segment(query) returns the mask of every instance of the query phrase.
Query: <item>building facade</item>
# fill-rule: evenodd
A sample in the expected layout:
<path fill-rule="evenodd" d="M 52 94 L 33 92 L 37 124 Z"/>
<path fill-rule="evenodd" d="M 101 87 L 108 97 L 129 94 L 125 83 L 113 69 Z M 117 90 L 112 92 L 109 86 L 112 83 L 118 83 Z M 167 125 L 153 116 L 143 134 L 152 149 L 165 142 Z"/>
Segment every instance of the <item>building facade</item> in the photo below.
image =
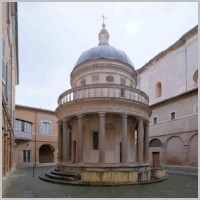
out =
<path fill-rule="evenodd" d="M 54 111 L 47 110 L 19 105 L 16 105 L 15 133 L 15 152 L 14 150 L 15 159 L 14 159 L 16 166 L 31 166 L 36 164 L 45 163 L 57 163 L 57 150 L 58 146 L 57 142 L 58 134 L 57 122 L 57 118 Z"/>
<path fill-rule="evenodd" d="M 149 95 L 150 106 L 152 110 L 152 114 L 150 118 L 149 139 L 150 145 L 150 159 L 151 165 L 161 165 L 166 167 L 164 168 L 174 171 L 188 171 L 195 172 L 198 166 L 198 25 L 186 33 L 176 42 L 167 49 L 156 56 L 141 68 L 138 71 L 138 89 L 142 90 Z"/>
<path fill-rule="evenodd" d="M 12 2 L 3 2 L 2 5 L 2 64 L 2 169 L 3 185 L 10 173 L 14 163 L 13 160 L 14 138 L 14 130 L 15 108 L 15 87 L 19 82 L 19 76 L 18 53 L 18 22 L 17 13 L 18 15 L 17 7 L 17 3 Z"/>

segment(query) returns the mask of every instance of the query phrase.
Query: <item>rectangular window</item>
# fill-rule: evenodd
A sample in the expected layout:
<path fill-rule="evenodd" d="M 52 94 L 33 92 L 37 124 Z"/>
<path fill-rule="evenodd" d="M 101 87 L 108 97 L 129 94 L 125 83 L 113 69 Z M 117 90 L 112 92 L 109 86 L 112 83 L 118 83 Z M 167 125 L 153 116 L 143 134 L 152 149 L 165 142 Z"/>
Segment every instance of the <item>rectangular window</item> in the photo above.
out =
<path fill-rule="evenodd" d="M 52 133 L 51 122 L 49 121 L 41 121 L 40 124 L 40 133 L 43 135 L 51 135 Z"/>
<path fill-rule="evenodd" d="M 157 117 L 154 117 L 153 120 L 153 124 L 157 124 Z"/>
<path fill-rule="evenodd" d="M 124 89 L 121 89 L 121 97 L 124 97 L 125 96 L 125 92 Z"/>
<path fill-rule="evenodd" d="M 171 120 L 174 120 L 175 118 L 175 112 L 172 112 L 171 115 Z"/>
<path fill-rule="evenodd" d="M 30 163 L 31 159 L 31 150 L 23 150 L 23 162 L 26 163 Z"/>
<path fill-rule="evenodd" d="M 28 122 L 21 120 L 16 119 L 15 122 L 15 131 L 27 133 L 32 133 L 32 124 L 29 122 Z"/>
<path fill-rule="evenodd" d="M 98 132 L 93 132 L 93 149 L 96 150 L 98 149 Z"/>

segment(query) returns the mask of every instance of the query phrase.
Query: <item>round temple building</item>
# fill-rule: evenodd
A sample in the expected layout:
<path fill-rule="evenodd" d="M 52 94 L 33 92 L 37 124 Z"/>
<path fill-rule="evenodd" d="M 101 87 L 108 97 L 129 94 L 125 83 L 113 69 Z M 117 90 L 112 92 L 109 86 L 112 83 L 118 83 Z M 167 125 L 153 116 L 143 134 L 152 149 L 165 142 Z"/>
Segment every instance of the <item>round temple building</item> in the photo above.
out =
<path fill-rule="evenodd" d="M 149 98 L 145 93 L 137 89 L 137 73 L 131 61 L 124 52 L 109 45 L 109 34 L 105 27 L 104 22 L 102 28 L 99 34 L 99 45 L 83 52 L 76 63 L 71 73 L 71 88 L 60 95 L 58 99 L 58 106 L 56 110 L 56 114 L 59 120 L 58 123 L 59 130 L 58 137 L 58 161 L 57 168 L 52 174 L 48 174 L 50 178 L 62 175 L 61 182 L 74 183 L 78 183 L 95 185 L 136 184 L 142 182 L 151 181 L 152 173 L 149 161 L 149 119 L 151 112 L 149 105 Z M 155 176 L 159 179 L 165 177 L 165 171 L 161 169 L 157 169 Z"/>

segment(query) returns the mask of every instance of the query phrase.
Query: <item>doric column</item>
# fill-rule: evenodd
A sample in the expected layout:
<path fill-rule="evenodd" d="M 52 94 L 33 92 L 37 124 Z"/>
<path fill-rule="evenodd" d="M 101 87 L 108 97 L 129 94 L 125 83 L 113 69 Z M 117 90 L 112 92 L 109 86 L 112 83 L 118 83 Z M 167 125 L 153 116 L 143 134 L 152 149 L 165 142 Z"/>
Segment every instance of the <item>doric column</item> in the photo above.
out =
<path fill-rule="evenodd" d="M 99 162 L 101 163 L 105 163 L 105 141 L 106 143 L 105 138 L 105 113 L 99 113 L 100 119 L 100 126 L 99 141 Z"/>
<path fill-rule="evenodd" d="M 139 119 L 138 130 L 138 163 L 143 163 L 144 146 L 143 142 L 144 140 L 144 134 L 143 123 L 143 119 L 141 118 Z"/>
<path fill-rule="evenodd" d="M 58 158 L 58 162 L 61 162 L 62 160 L 62 122 L 59 121 L 57 122 L 58 126 L 58 156 L 57 154 Z"/>
<path fill-rule="evenodd" d="M 145 131 L 144 138 L 145 136 L 144 141 L 144 159 L 145 163 L 149 163 L 149 124 L 146 124 L 145 129 Z"/>
<path fill-rule="evenodd" d="M 62 144 L 63 148 L 61 149 L 63 149 L 62 154 L 63 154 L 62 159 L 63 157 L 62 161 L 64 162 L 67 162 L 67 153 L 68 155 L 67 148 L 67 138 L 68 140 L 67 134 L 68 132 L 67 119 L 64 119 L 63 122 L 63 136 L 62 140 L 63 138 Z"/>
<path fill-rule="evenodd" d="M 127 162 L 127 115 L 123 114 L 122 117 L 122 160 L 123 164 L 125 162 Z"/>
<path fill-rule="evenodd" d="M 77 161 L 78 163 L 82 163 L 83 161 L 83 116 L 81 115 L 79 115 L 77 116 L 78 120 L 78 127 L 77 142 Z"/>

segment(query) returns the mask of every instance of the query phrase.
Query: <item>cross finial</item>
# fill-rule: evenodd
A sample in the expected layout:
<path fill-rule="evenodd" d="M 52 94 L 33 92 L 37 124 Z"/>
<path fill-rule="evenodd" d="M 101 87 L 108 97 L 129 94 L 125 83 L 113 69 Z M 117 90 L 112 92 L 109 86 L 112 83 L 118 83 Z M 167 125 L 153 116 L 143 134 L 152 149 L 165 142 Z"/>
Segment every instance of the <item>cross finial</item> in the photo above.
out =
<path fill-rule="evenodd" d="M 104 19 L 108 19 L 105 17 L 104 18 L 104 13 L 101 17 L 103 18 L 103 25 L 104 23 Z"/>

